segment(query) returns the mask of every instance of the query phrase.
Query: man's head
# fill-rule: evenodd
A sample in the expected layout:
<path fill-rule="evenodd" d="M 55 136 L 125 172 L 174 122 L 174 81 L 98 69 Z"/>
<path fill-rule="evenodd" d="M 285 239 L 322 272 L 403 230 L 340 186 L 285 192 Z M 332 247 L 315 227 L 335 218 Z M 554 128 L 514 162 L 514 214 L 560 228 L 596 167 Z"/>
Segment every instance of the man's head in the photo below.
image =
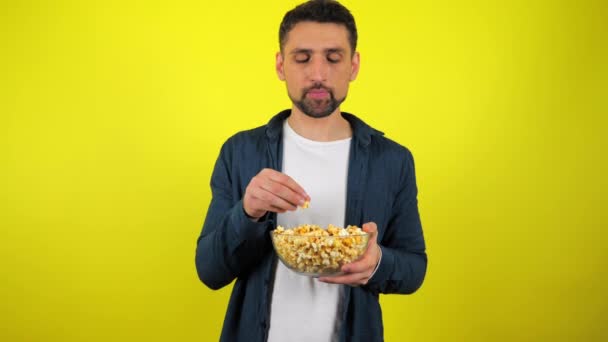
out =
<path fill-rule="evenodd" d="M 318 118 L 326 117 L 333 113 L 346 98 L 350 81 L 355 80 L 359 67 L 359 55 L 356 51 L 357 34 L 354 19 L 347 9 L 335 1 L 329 0 L 312 0 L 298 6 L 287 13 L 282 21 L 279 34 L 280 38 L 281 50 L 276 57 L 276 68 L 279 78 L 286 82 L 289 97 L 297 108 L 305 114 L 311 117 Z"/>
<path fill-rule="evenodd" d="M 285 14 L 280 26 L 279 33 L 279 41 L 281 53 L 283 52 L 284 46 L 290 32 L 297 23 L 304 22 L 331 23 L 342 25 L 347 29 L 349 35 L 348 37 L 352 54 L 356 51 L 357 39 L 358 39 L 357 30 L 354 18 L 348 9 L 334 0 L 311 0 L 299 5 Z"/>

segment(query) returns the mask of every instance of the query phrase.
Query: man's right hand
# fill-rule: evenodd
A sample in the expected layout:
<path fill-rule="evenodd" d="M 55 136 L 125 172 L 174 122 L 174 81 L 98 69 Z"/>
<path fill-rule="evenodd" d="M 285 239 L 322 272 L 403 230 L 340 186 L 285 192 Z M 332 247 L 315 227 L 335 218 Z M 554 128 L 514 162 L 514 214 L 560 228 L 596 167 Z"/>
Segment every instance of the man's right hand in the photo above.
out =
<path fill-rule="evenodd" d="M 283 213 L 287 211 L 294 211 L 306 201 L 310 201 L 310 197 L 306 193 L 303 188 L 287 175 L 272 169 L 264 169 L 252 178 L 246 189 L 243 201 L 243 208 L 247 215 L 257 220 L 269 212 Z"/>

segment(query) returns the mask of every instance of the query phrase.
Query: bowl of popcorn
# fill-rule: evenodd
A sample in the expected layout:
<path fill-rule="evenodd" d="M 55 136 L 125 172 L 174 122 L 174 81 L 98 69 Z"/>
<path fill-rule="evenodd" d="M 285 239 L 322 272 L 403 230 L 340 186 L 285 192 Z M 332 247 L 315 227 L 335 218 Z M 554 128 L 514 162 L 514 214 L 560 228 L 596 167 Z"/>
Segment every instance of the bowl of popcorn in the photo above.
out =
<path fill-rule="evenodd" d="M 342 265 L 358 260 L 366 250 L 369 236 L 366 232 L 355 226 L 349 226 L 342 228 L 330 225 L 325 229 L 318 226 L 309 224 L 287 229 L 280 226 L 270 232 L 273 245 L 279 259 L 286 267 L 299 274 L 315 277 L 337 275 L 341 274 Z"/>

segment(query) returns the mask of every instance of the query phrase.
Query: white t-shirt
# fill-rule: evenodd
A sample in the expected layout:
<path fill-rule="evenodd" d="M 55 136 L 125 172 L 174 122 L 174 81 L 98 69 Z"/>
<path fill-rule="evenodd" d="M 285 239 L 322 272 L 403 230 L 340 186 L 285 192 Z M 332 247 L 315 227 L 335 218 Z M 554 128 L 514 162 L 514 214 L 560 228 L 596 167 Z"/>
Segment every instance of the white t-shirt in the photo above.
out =
<path fill-rule="evenodd" d="M 351 138 L 328 142 L 319 142 L 304 138 L 291 129 L 286 120 L 283 127 L 283 159 L 282 172 L 288 175 L 301 185 L 311 198 L 309 208 L 277 215 L 278 225 L 289 228 L 303 224 L 316 224 L 324 228 L 329 224 L 343 227 L 345 223 L 346 195 L 347 185 L 348 163 Z M 341 315 L 339 311 L 344 289 L 343 285 L 329 284 L 320 282 L 315 278 L 299 275 L 289 270 L 279 261 L 276 268 L 271 306 L 268 342 L 329 341 L 337 340 L 338 330 L 341 324 Z"/>

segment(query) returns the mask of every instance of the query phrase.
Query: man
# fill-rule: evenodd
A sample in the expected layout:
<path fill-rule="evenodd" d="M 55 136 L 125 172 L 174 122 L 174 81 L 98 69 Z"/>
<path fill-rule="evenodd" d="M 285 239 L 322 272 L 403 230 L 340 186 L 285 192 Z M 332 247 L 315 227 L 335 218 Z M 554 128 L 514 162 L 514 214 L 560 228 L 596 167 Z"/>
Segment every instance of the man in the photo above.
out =
<path fill-rule="evenodd" d="M 407 149 L 388 139 L 353 115 L 340 111 L 340 104 L 345 100 L 350 82 L 355 79 L 359 70 L 360 55 L 356 50 L 357 32 L 353 17 L 346 8 L 334 1 L 310 0 L 285 14 L 280 29 L 280 51 L 276 56 L 276 73 L 285 82 L 293 107 L 274 116 L 267 125 L 234 135 L 223 145 L 211 179 L 213 196 L 196 250 L 196 266 L 200 280 L 212 289 L 222 288 L 236 279 L 223 326 L 221 341 L 383 341 L 382 317 L 378 299 L 379 293 L 414 293 L 423 283 L 427 262 L 424 240 L 417 207 L 417 192 L 412 155 Z M 278 262 L 268 234 L 279 225 L 291 227 L 306 223 L 337 226 L 358 225 L 371 235 L 368 247 L 361 260 L 342 266 L 343 275 L 316 279 L 293 273 Z M 297 209 L 306 201 L 311 201 L 308 210 Z"/>

